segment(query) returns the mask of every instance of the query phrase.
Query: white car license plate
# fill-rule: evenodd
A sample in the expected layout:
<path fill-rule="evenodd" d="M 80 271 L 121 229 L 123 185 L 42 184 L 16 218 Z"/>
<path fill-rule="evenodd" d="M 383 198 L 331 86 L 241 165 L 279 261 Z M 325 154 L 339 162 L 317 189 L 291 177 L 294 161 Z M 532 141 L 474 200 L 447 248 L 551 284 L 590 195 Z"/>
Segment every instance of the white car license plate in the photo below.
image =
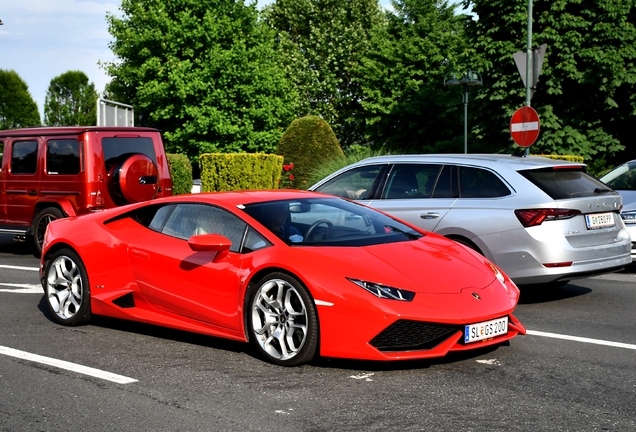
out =
<path fill-rule="evenodd" d="M 586 223 L 588 229 L 596 229 L 615 226 L 614 214 L 610 212 L 606 213 L 590 214 L 585 214 Z"/>
<path fill-rule="evenodd" d="M 507 334 L 508 330 L 508 316 L 480 323 L 467 325 L 465 326 L 464 341 L 466 343 L 474 342 L 495 337 L 503 334 Z"/>

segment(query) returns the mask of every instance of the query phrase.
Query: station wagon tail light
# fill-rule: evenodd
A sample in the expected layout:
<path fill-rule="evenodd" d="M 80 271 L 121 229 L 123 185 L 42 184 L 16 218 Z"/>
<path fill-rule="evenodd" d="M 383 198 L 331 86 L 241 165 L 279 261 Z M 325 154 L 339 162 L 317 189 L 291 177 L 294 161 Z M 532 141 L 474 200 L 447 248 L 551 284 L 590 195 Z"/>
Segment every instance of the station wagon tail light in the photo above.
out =
<path fill-rule="evenodd" d="M 415 295 L 414 292 L 396 288 L 380 284 L 351 278 L 346 279 L 350 281 L 374 295 L 380 298 L 394 300 L 406 301 L 408 302 L 412 301 Z"/>
<path fill-rule="evenodd" d="M 515 210 L 515 214 L 523 226 L 527 228 L 540 225 L 545 221 L 559 220 L 568 219 L 580 214 L 582 213 L 578 210 L 572 209 L 560 209 L 552 208 L 550 209 L 529 209 Z"/>

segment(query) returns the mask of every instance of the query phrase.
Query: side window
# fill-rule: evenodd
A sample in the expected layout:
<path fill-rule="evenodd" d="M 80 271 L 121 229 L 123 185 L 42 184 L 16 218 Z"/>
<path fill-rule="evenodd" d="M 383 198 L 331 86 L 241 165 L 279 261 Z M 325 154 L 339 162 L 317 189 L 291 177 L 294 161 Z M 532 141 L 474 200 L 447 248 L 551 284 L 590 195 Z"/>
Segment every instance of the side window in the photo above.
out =
<path fill-rule="evenodd" d="M 387 199 L 429 198 L 432 192 L 439 175 L 442 166 L 434 164 L 399 164 L 394 166 L 390 174 L 384 191 L 382 197 Z"/>
<path fill-rule="evenodd" d="M 246 223 L 236 216 L 220 208 L 208 205 L 196 204 L 178 204 L 170 214 L 167 219 L 161 232 L 168 235 L 187 240 L 193 235 L 210 234 L 220 234 L 228 238 L 232 244 L 229 251 L 238 252 L 242 242 L 246 227 Z"/>
<path fill-rule="evenodd" d="M 47 142 L 46 167 L 48 174 L 79 174 L 80 170 L 79 144 L 78 140 L 70 139 L 63 140 L 50 140 Z"/>
<path fill-rule="evenodd" d="M 484 169 L 468 167 L 458 167 L 459 171 L 460 195 L 461 198 L 493 198 L 507 196 L 511 193 L 508 187 L 492 172 Z"/>
<path fill-rule="evenodd" d="M 4 146 L 4 142 L 0 141 L 0 170 L 2 167 L 2 163 L 1 163 L 3 158 Z"/>
<path fill-rule="evenodd" d="M 249 228 L 245 240 L 242 252 L 247 253 L 272 245 L 268 240 L 259 233 L 250 227 Z"/>
<path fill-rule="evenodd" d="M 35 174 L 37 169 L 37 161 L 38 141 L 19 141 L 13 143 L 11 159 L 11 174 Z"/>
<path fill-rule="evenodd" d="M 349 170 L 330 180 L 316 189 L 316 191 L 351 199 L 367 199 L 374 183 L 381 170 L 384 165 L 372 165 L 370 166 L 363 166 Z"/>
<path fill-rule="evenodd" d="M 442 170 L 435 185 L 432 197 L 435 198 L 457 198 L 457 188 L 455 183 L 452 178 L 453 166 L 449 165 L 445 165 Z"/>

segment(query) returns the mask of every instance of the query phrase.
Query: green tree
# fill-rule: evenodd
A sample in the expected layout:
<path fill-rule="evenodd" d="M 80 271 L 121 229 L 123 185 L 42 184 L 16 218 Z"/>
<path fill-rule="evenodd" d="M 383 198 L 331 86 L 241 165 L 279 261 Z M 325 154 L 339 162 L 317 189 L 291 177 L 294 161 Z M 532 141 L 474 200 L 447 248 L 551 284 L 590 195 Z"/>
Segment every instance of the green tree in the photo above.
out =
<path fill-rule="evenodd" d="M 120 102 L 132 104 L 140 118 L 139 123 L 163 129 L 169 152 L 187 154 L 195 164 L 200 153 L 229 152 L 273 152 L 286 126 L 293 120 L 297 97 L 275 53 L 273 32 L 259 20 L 255 5 L 245 6 L 242 1 L 226 0 L 122 0 L 121 17 L 112 14 L 108 15 L 109 30 L 115 40 L 109 45 L 118 59 L 103 65 L 113 80 L 108 89 L 109 96 Z"/>
<path fill-rule="evenodd" d="M 0 130 L 12 129 L 40 125 L 40 116 L 37 105 L 28 90 L 28 86 L 14 70 L 4 70 L 0 69 Z"/>
<path fill-rule="evenodd" d="M 364 124 L 360 102 L 363 95 L 359 82 L 355 80 L 362 57 L 369 51 L 371 37 L 383 23 L 381 10 L 377 0 L 277 0 L 264 10 L 265 21 L 276 30 L 280 49 L 287 70 L 301 97 L 301 103 L 297 112 L 298 116 L 319 115 L 331 126 L 343 145 L 364 141 Z"/>
<path fill-rule="evenodd" d="M 600 2 L 589 2 L 581 0 L 534 0 L 533 5 L 533 45 L 547 44 L 547 52 L 532 104 L 539 114 L 541 121 L 541 136 L 531 148 L 531 153 L 577 154 L 584 157 L 587 162 L 611 157 L 624 148 L 620 141 L 627 142 L 627 122 L 633 122 L 636 111 L 636 2 L 632 0 L 608 0 Z M 483 142 L 491 143 L 490 151 L 509 151 L 515 148 L 508 131 L 510 118 L 514 111 L 525 104 L 525 89 L 513 60 L 513 52 L 526 50 L 527 24 L 527 3 L 522 1 L 496 0 L 474 0 L 469 2 L 478 19 L 469 21 L 469 42 L 485 60 L 485 74 L 488 86 L 478 102 L 479 110 L 478 131 Z"/>
<path fill-rule="evenodd" d="M 442 151 L 459 151 L 462 147 L 462 127 L 461 93 L 443 87 L 445 73 L 454 69 L 461 69 L 466 65 L 475 69 L 478 65 L 478 59 L 472 58 L 470 65 L 467 60 L 470 53 L 466 48 L 464 36 L 464 18 L 454 14 L 454 7 L 445 1 L 433 0 L 397 0 L 392 2 L 395 11 L 387 12 L 387 25 L 385 29 L 377 32 L 372 41 L 372 48 L 365 58 L 359 80 L 364 90 L 364 99 L 362 103 L 367 123 L 367 137 L 376 147 L 385 146 L 388 150 L 426 153 Z"/>
<path fill-rule="evenodd" d="M 96 125 L 96 102 L 99 96 L 95 88 L 94 83 L 89 83 L 89 79 L 85 73 L 80 71 L 67 71 L 51 80 L 45 99 L 44 110 L 44 124 L 51 126 L 63 126 Z"/>

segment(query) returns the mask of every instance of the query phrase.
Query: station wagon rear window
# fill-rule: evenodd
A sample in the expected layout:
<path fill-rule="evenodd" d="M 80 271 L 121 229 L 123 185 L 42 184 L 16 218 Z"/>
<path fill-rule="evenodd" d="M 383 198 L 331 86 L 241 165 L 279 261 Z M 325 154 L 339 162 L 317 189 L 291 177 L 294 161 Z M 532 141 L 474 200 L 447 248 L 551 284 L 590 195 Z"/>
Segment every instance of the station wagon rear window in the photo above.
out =
<path fill-rule="evenodd" d="M 586 173 L 582 167 L 577 167 L 573 168 L 553 168 L 518 171 L 521 174 L 555 200 L 582 197 L 590 197 L 598 195 L 600 193 L 617 194 L 601 182 Z"/>

